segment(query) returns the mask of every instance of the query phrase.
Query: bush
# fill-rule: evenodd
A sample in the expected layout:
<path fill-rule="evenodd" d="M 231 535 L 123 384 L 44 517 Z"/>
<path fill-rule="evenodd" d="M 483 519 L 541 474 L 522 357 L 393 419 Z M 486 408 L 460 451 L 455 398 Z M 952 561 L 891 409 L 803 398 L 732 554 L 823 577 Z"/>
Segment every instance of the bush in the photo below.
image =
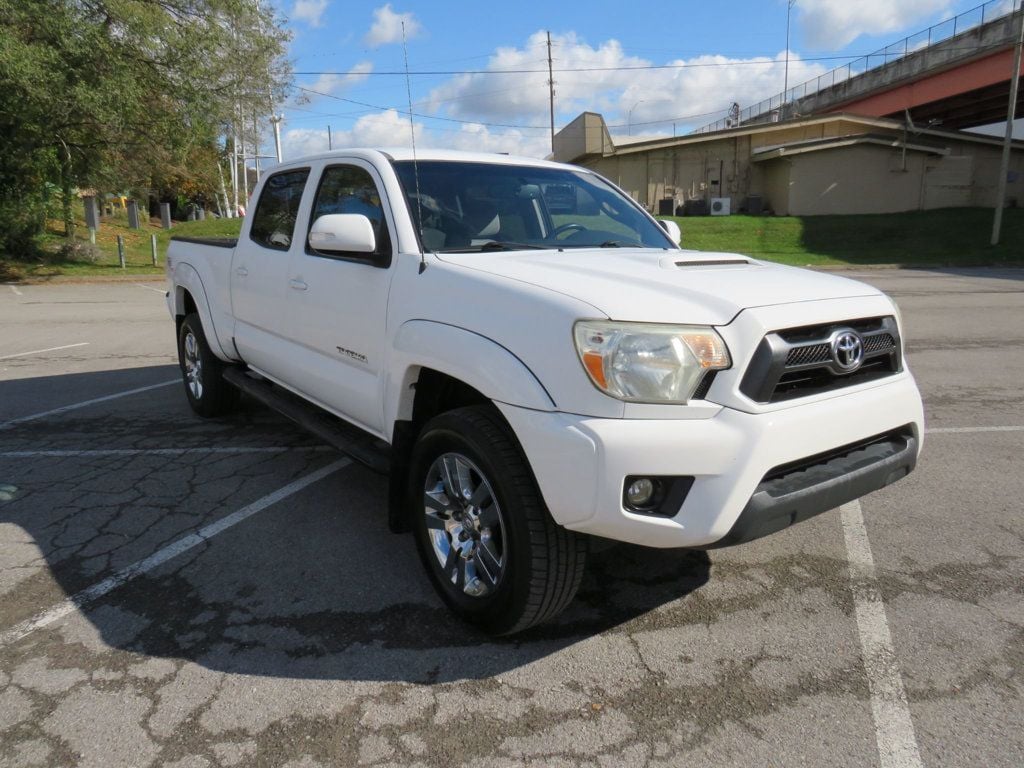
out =
<path fill-rule="evenodd" d="M 28 261 L 37 258 L 39 253 L 39 236 L 43 231 L 46 213 L 46 207 L 42 200 L 14 200 L 7 198 L 0 200 L 0 253 L 5 254 L 16 260 Z"/>
<path fill-rule="evenodd" d="M 61 246 L 57 253 L 57 259 L 61 261 L 95 264 L 101 261 L 104 254 L 100 248 L 90 243 L 78 241 L 68 242 Z"/>

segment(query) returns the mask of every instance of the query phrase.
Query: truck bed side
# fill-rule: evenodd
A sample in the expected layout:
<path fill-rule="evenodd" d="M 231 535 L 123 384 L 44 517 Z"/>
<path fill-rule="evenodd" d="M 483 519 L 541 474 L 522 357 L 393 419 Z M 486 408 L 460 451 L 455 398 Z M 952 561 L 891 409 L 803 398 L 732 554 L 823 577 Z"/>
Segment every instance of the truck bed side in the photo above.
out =
<path fill-rule="evenodd" d="M 231 303 L 230 286 L 231 267 L 238 238 L 222 237 L 191 237 L 173 236 L 168 249 L 167 264 L 170 296 L 169 301 L 172 314 L 184 316 L 193 305 L 199 314 L 212 351 L 223 360 L 238 360 L 232 341 L 234 325 Z"/>

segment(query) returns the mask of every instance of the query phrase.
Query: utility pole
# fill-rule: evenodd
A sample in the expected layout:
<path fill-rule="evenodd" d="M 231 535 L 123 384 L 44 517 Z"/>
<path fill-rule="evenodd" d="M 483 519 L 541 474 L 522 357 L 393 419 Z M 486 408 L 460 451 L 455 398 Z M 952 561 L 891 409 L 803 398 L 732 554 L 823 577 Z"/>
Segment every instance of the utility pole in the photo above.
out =
<path fill-rule="evenodd" d="M 254 145 L 255 182 L 258 183 L 261 177 L 260 158 L 262 139 L 257 116 L 254 110 L 253 117 Z"/>
<path fill-rule="evenodd" d="M 1024 50 L 1024 6 L 1020 11 L 1020 30 L 1016 44 L 1011 81 L 1007 122 L 1004 139 L 1001 165 L 997 191 L 995 213 L 991 241 L 991 246 L 999 245 L 1011 154 L 1013 132 L 1022 61 L 1022 50 Z"/>
<path fill-rule="evenodd" d="M 277 162 L 282 163 L 282 153 L 280 131 L 280 124 L 283 120 L 283 115 L 275 115 L 271 114 L 270 120 L 273 126 Z"/>
<path fill-rule="evenodd" d="M 239 184 L 238 173 L 238 142 L 237 125 L 233 123 L 232 130 L 231 178 L 232 196 L 233 204 L 230 200 L 229 202 L 233 217 L 237 212 L 238 206 L 238 188 Z"/>
<path fill-rule="evenodd" d="M 332 141 L 332 136 L 331 127 L 329 124 L 327 127 L 328 138 L 329 150 L 333 150 Z"/>
<path fill-rule="evenodd" d="M 549 73 L 549 82 L 550 125 L 551 147 L 553 156 L 555 150 L 554 143 L 554 88 L 553 71 L 552 52 L 551 35 L 549 30 L 547 33 L 547 49 L 548 57 L 547 57 Z"/>
<path fill-rule="evenodd" d="M 784 108 L 788 98 L 788 76 L 790 47 L 791 11 L 796 0 L 787 0 L 786 42 L 785 60 L 784 88 L 780 118 L 785 120 L 785 112 Z"/>

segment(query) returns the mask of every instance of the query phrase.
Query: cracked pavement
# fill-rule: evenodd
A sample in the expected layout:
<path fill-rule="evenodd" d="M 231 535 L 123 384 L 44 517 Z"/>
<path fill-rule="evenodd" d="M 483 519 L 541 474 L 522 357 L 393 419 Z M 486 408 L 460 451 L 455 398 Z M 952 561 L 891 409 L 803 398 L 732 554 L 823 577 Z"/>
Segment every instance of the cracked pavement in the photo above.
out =
<path fill-rule="evenodd" d="M 616 546 L 593 552 L 579 597 L 558 621 L 509 640 L 493 641 L 458 623 L 433 594 L 408 536 L 394 536 L 385 527 L 385 478 L 352 464 L 288 496 L 69 614 L 0 646 L 0 765 L 199 768 L 210 766 L 668 766 L 879 765 L 879 754 L 839 512 L 833 511 L 765 540 L 711 553 Z M 179 384 L 161 387 L 5 427 L 1 423 L 177 378 L 172 327 L 156 283 L 127 283 L 0 286 L 0 357 L 81 342 L 83 347 L 0 359 L 0 634 L 100 581 L 338 459 L 338 454 L 254 403 L 227 419 L 204 422 L 190 412 Z M 1024 534 L 1021 430 L 930 433 L 915 474 L 860 501 L 921 759 L 924 766 L 1024 765 Z M 851 273 L 894 294 L 905 318 L 911 364 L 925 397 L 929 429 L 1024 426 L 1024 272 L 1019 270 L 873 271 Z"/>

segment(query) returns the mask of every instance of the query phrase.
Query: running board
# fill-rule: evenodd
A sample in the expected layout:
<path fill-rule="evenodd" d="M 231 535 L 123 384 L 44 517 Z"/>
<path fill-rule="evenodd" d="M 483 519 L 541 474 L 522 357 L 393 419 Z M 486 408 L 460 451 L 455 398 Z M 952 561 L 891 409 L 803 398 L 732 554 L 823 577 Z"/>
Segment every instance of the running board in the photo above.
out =
<path fill-rule="evenodd" d="M 223 374 L 224 379 L 240 390 L 376 472 L 387 474 L 390 468 L 390 447 L 381 440 L 309 403 L 291 392 L 254 375 L 241 367 L 225 367 Z"/>

